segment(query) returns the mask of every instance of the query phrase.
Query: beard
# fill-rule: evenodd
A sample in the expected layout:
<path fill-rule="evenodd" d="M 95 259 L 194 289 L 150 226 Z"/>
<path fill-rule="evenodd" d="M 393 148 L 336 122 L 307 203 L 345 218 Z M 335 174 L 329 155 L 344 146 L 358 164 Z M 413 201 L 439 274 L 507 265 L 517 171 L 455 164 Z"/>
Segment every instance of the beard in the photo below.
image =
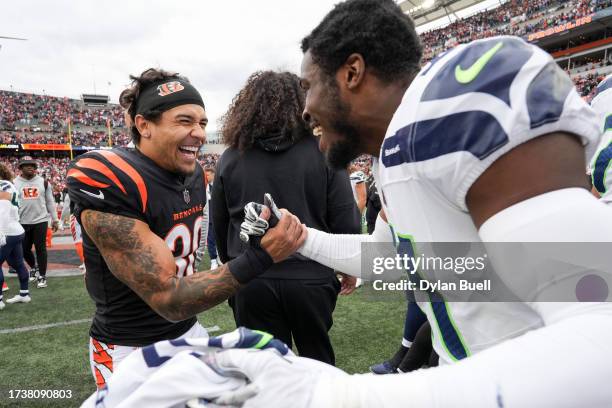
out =
<path fill-rule="evenodd" d="M 338 140 L 330 144 L 325 155 L 328 166 L 335 170 L 346 169 L 349 163 L 360 155 L 361 151 L 360 140 L 358 129 L 350 123 L 349 118 L 350 106 L 342 102 L 339 96 L 339 91 L 335 82 L 331 88 L 335 90 L 331 96 L 331 101 L 335 114 L 331 121 L 332 131 L 340 136 Z"/>
<path fill-rule="evenodd" d="M 336 122 L 334 125 L 334 131 L 342 135 L 340 140 L 335 142 L 330 145 L 326 154 L 326 161 L 330 167 L 337 170 L 346 169 L 350 162 L 359 156 L 361 151 L 360 146 L 358 133 L 355 127 L 345 122 Z"/>

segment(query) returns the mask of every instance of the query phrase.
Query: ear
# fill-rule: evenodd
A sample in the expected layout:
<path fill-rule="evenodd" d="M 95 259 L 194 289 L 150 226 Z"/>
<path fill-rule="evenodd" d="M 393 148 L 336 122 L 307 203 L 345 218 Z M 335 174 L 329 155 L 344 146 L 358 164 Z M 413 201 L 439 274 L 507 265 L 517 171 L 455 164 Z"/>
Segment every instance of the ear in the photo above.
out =
<path fill-rule="evenodd" d="M 346 60 L 343 66 L 344 74 L 342 79 L 349 90 L 353 90 L 361 85 L 365 78 L 365 62 L 362 55 L 357 53 L 353 53 Z"/>
<path fill-rule="evenodd" d="M 141 114 L 135 116 L 135 125 L 142 138 L 149 138 L 151 133 L 150 126 L 150 122 L 143 117 Z"/>

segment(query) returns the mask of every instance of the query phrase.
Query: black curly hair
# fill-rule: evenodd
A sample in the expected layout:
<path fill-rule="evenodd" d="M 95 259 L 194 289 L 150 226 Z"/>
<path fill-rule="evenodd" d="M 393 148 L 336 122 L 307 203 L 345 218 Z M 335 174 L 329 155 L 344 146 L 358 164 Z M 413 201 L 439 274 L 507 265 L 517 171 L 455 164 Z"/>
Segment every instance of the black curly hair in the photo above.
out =
<path fill-rule="evenodd" d="M 301 49 L 305 53 L 309 50 L 314 61 L 328 77 L 333 76 L 351 54 L 358 53 L 364 58 L 366 65 L 381 81 L 390 82 L 407 79 L 419 71 L 422 52 L 422 47 L 413 22 L 393 0 L 348 0 L 336 5 L 310 34 L 302 40 Z"/>
<path fill-rule="evenodd" d="M 239 150 L 244 151 L 251 148 L 256 140 L 274 135 L 289 135 L 294 142 L 308 133 L 307 126 L 303 121 L 301 116 L 304 109 L 305 95 L 300 86 L 300 80 L 296 75 L 289 72 L 259 71 L 251 75 L 242 89 L 233 99 L 228 110 L 220 120 L 220 130 L 225 144 Z"/>
<path fill-rule="evenodd" d="M 122 91 L 119 97 L 119 103 L 122 108 L 126 109 L 132 121 L 131 131 L 132 139 L 137 146 L 140 140 L 140 134 L 135 126 L 136 104 L 134 103 L 138 98 L 141 92 L 149 85 L 156 82 L 167 79 L 174 79 L 183 81 L 189 83 L 188 79 L 181 76 L 177 73 L 166 71 L 161 69 L 149 68 L 139 76 L 129 75 L 132 82 L 130 87 Z M 151 110 L 146 112 L 141 113 L 144 118 L 157 124 L 164 111 L 156 110 Z"/>

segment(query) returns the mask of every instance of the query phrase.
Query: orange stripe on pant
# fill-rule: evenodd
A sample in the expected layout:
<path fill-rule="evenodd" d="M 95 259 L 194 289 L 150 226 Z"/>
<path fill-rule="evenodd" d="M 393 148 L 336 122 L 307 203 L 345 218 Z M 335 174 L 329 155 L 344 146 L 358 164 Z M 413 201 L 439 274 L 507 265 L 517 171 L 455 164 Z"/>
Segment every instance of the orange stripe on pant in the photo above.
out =
<path fill-rule="evenodd" d="M 97 352 L 104 350 L 102 346 L 99 342 L 100 341 L 94 340 L 96 339 L 91 339 L 93 345 Z"/>
<path fill-rule="evenodd" d="M 107 351 L 114 350 L 114 345 L 101 343 L 97 340 L 91 338 L 91 344 L 95 350 L 92 350 L 91 357 L 93 361 L 93 370 L 97 388 L 100 388 L 106 385 L 106 380 L 104 372 L 113 372 L 113 360 L 112 355 Z"/>
<path fill-rule="evenodd" d="M 94 368 L 96 383 L 97 388 L 99 389 L 105 386 L 106 384 L 106 382 L 103 376 L 99 370 L 98 368 L 94 367 Z"/>
<path fill-rule="evenodd" d="M 93 357 L 94 363 L 103 365 L 108 368 L 112 373 L 113 369 L 113 364 L 112 357 L 104 350 L 100 352 L 95 352 L 93 353 Z"/>

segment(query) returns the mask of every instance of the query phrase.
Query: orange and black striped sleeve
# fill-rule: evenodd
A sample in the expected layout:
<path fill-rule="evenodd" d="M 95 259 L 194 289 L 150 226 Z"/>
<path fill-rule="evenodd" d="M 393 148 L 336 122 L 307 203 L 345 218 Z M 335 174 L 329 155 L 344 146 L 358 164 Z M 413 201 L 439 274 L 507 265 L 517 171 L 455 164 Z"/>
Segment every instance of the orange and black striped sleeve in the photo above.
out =
<path fill-rule="evenodd" d="M 80 156 L 69 166 L 67 173 L 67 185 L 70 199 L 74 204 L 74 212 L 80 223 L 80 215 L 83 210 L 90 209 L 125 216 L 142 220 L 146 222 L 146 211 L 149 199 L 146 184 L 134 165 L 127 158 L 111 150 L 109 151 L 93 151 Z"/>

